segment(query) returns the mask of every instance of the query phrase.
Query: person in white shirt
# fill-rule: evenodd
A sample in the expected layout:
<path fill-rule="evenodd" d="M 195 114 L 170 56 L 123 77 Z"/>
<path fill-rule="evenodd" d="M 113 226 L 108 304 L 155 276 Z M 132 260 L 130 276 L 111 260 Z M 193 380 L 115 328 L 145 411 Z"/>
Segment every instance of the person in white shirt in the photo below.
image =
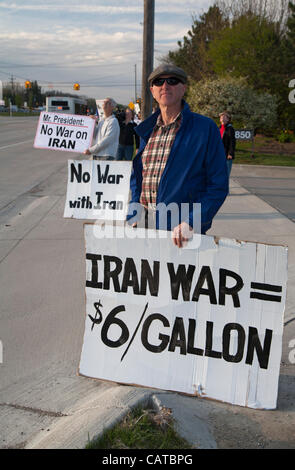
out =
<path fill-rule="evenodd" d="M 97 122 L 96 128 L 94 132 L 94 140 L 95 144 L 87 149 L 83 153 L 86 155 L 92 155 L 93 159 L 102 160 L 114 160 L 116 155 L 119 142 L 120 128 L 117 118 L 113 115 L 113 111 L 116 106 L 116 102 L 110 97 L 105 98 L 103 104 L 104 118 Z M 96 116 L 90 116 L 94 119 L 96 119 Z"/>

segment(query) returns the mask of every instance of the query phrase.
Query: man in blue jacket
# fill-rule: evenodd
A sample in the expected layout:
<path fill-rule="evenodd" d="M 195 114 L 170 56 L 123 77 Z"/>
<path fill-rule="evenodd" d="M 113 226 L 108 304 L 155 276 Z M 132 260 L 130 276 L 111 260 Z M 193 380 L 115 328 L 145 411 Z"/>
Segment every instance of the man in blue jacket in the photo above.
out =
<path fill-rule="evenodd" d="M 135 128 L 141 139 L 139 151 L 134 159 L 131 180 L 132 203 L 139 203 L 143 206 L 146 220 L 150 220 L 149 213 L 155 213 L 155 228 L 160 229 L 172 230 L 172 239 L 179 248 L 189 239 L 195 226 L 194 217 L 196 218 L 196 203 L 201 204 L 201 233 L 205 234 L 212 224 L 212 220 L 224 201 L 228 193 L 228 180 L 226 162 L 224 150 L 218 127 L 211 119 L 192 112 L 183 97 L 186 90 L 187 76 L 183 70 L 173 65 L 163 64 L 156 68 L 149 77 L 150 91 L 160 107 L 157 111 Z M 177 220 L 165 217 L 166 226 L 162 224 L 159 206 L 163 203 L 168 206 L 174 203 L 179 210 Z M 136 217 L 131 204 L 128 218 L 135 224 Z"/>

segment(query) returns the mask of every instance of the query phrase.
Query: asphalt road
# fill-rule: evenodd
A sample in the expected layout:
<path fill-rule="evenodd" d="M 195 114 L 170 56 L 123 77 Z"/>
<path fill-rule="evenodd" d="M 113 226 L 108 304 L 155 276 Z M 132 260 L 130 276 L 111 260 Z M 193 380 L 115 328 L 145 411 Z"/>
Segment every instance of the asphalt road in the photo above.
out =
<path fill-rule="evenodd" d="M 29 117 L 23 118 L 15 117 L 0 117 L 0 165 L 1 169 L 0 176 L 0 210 L 4 209 L 18 197 L 26 193 L 31 190 L 40 183 L 63 168 L 66 163 L 68 158 L 76 158 L 73 156 L 78 154 L 58 151 L 54 152 L 41 149 L 34 149 L 33 144 L 38 121 L 38 117 Z"/>
<path fill-rule="evenodd" d="M 264 166 L 233 165 L 232 172 L 232 176 L 236 180 L 251 193 L 254 194 L 265 201 L 291 220 L 295 222 L 295 167 L 284 167 L 268 168 Z"/>
<path fill-rule="evenodd" d="M 37 125 L 37 118 L 1 118 L 0 123 L 0 250 L 1 317 L 0 339 L 3 345 L 3 364 L 1 364 L 1 402 L 13 401 L 14 393 L 22 389 L 14 386 L 21 381 L 33 388 L 34 379 L 40 381 L 43 376 L 48 378 L 48 371 L 52 370 L 51 380 L 57 374 L 75 375 L 79 361 L 84 319 L 83 295 L 83 259 L 84 255 L 83 222 L 76 220 L 66 220 L 62 218 L 67 180 L 67 160 L 83 158 L 82 155 L 70 152 L 41 150 L 32 148 Z M 73 257 L 75 261 L 73 271 Z"/>

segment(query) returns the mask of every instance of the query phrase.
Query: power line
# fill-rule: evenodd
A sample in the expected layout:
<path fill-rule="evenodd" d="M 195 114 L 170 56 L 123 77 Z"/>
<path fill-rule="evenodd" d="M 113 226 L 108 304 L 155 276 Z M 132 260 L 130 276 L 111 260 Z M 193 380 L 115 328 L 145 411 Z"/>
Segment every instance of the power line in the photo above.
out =
<path fill-rule="evenodd" d="M 126 84 L 119 84 L 121 83 L 115 84 L 111 84 L 107 83 L 103 84 L 91 84 L 83 85 L 85 84 L 79 82 L 80 86 L 80 87 L 87 88 L 91 88 L 102 87 L 106 88 L 111 87 L 133 87 L 134 89 L 134 83 Z M 74 82 L 68 83 L 49 82 L 49 85 L 60 86 L 72 86 Z M 48 84 L 46 85 L 42 84 L 42 82 L 38 82 L 39 85 L 45 87 L 43 86 L 48 86 Z"/>
<path fill-rule="evenodd" d="M 15 79 L 16 78 L 19 78 L 25 80 L 27 80 L 28 77 L 24 77 L 20 76 L 14 74 Z M 2 73 L 6 75 L 11 76 L 12 74 L 13 73 L 8 73 L 1 70 L 0 69 L 0 73 Z"/>
<path fill-rule="evenodd" d="M 107 82 L 99 83 L 94 82 L 93 84 L 89 84 L 89 80 L 91 82 L 94 78 L 90 78 L 84 82 L 85 81 L 77 79 L 69 81 L 57 81 L 59 82 L 48 80 L 42 80 L 36 79 L 36 80 L 40 86 L 41 85 L 46 86 L 46 84 L 51 85 L 51 84 L 60 85 L 72 85 L 74 81 L 79 82 L 83 87 L 98 86 L 98 87 L 103 86 L 103 87 L 108 86 L 134 86 L 134 83 L 111 83 Z M 109 78 L 114 78 L 113 75 L 105 75 L 103 76 L 98 78 L 98 80 L 105 80 Z M 27 80 L 28 76 L 25 77 L 20 75 L 13 74 L 15 78 L 23 80 Z M 9 73 L 2 70 L 0 70 L 0 73 L 2 73 L 10 77 L 11 77 L 12 73 Z"/>
<path fill-rule="evenodd" d="M 83 83 L 83 81 L 76 80 L 80 83 L 79 84 L 84 88 L 103 87 L 134 87 L 134 83 L 111 83 L 107 82 L 103 83 Z M 35 80 L 38 82 L 39 86 L 46 86 L 50 85 L 57 86 L 72 86 L 74 81 L 68 82 L 70 81 L 64 82 L 58 82 L 39 80 Z M 27 80 L 28 77 L 19 76 L 14 74 L 14 78 L 22 79 L 23 80 Z M 11 78 L 12 74 L 10 73 L 5 72 L 1 70 L 0 69 L 0 73 L 3 73 Z M 104 79 L 108 77 L 109 76 L 103 76 Z M 137 85 L 141 86 L 141 82 Z"/>

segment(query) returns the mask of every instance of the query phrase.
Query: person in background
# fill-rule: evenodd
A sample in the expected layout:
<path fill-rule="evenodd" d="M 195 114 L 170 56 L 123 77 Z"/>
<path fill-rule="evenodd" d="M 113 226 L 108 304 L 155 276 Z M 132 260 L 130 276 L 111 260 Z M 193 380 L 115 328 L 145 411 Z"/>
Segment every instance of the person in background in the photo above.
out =
<path fill-rule="evenodd" d="M 235 148 L 236 144 L 235 133 L 234 129 L 231 123 L 231 114 L 226 111 L 219 115 L 221 124 L 220 128 L 220 132 L 224 147 L 227 161 L 228 177 L 230 177 L 232 166 L 233 160 L 235 156 Z"/>
<path fill-rule="evenodd" d="M 134 120 L 134 121 L 138 126 L 141 122 L 141 113 L 140 111 L 135 115 Z"/>
<path fill-rule="evenodd" d="M 139 145 L 139 138 L 135 131 L 136 124 L 133 119 L 134 117 L 134 113 L 128 106 L 125 111 L 125 114 L 123 118 L 119 119 L 120 131 L 119 144 L 117 153 L 116 160 L 122 160 L 131 161 L 133 156 L 134 150 L 134 142 L 135 140 L 136 152 L 137 152 Z"/>
<path fill-rule="evenodd" d="M 117 154 L 119 139 L 120 129 L 118 121 L 113 112 L 116 106 L 116 102 L 111 98 L 108 97 L 104 99 L 103 106 L 104 118 L 99 120 L 96 125 L 93 138 L 95 144 L 83 152 L 86 155 L 92 155 L 94 160 L 114 160 Z M 92 118 L 97 120 L 97 116 L 93 115 Z"/>
<path fill-rule="evenodd" d="M 170 64 L 162 64 L 151 73 L 148 79 L 152 95 L 159 105 L 158 110 L 136 127 L 136 131 L 141 138 L 139 151 L 133 161 L 133 171 L 131 176 L 130 185 L 132 195 L 127 219 L 129 224 L 134 227 L 153 228 L 165 230 L 171 230 L 173 243 L 180 248 L 192 236 L 192 232 L 195 228 L 203 234 L 211 227 L 213 218 L 223 203 L 228 193 L 228 179 L 223 147 L 218 128 L 213 120 L 191 111 L 188 104 L 183 100 L 187 85 L 187 76 L 183 69 Z M 163 204 L 167 207 L 173 202 L 178 208 L 177 220 L 161 218 L 158 204 Z M 196 227 L 195 220 L 197 216 L 194 209 L 194 203 L 199 203 L 201 207 L 201 227 Z M 185 214 L 182 208 L 183 204 L 189 209 Z M 139 209 L 143 207 L 140 211 L 134 209 L 135 205 Z M 151 227 L 149 221 L 155 224 Z"/>

